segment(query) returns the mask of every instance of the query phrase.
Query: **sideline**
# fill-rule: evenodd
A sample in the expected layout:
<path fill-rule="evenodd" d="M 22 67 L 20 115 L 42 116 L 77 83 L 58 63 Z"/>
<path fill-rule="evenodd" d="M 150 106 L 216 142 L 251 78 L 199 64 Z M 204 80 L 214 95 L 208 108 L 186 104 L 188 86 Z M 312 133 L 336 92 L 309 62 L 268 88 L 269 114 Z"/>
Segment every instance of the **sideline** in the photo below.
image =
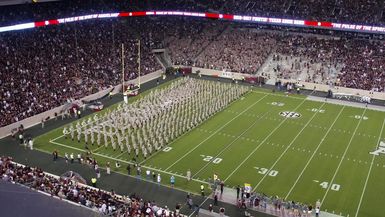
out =
<path fill-rule="evenodd" d="M 307 99 L 311 101 L 323 102 L 326 101 L 327 103 L 345 106 L 351 107 L 360 108 L 371 110 L 380 111 L 385 112 L 385 106 L 376 105 L 370 104 L 366 104 L 358 102 L 353 102 L 335 99 L 321 97 L 315 96 L 307 96 Z"/>

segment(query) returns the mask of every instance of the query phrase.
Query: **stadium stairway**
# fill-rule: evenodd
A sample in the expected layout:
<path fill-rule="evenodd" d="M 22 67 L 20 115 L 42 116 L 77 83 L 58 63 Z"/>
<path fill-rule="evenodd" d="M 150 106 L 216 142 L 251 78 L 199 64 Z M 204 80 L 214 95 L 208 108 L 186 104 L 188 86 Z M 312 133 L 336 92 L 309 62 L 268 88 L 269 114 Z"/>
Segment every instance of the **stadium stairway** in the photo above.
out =
<path fill-rule="evenodd" d="M 263 76 L 268 78 L 265 83 L 271 85 L 275 85 L 276 77 L 276 75 L 273 70 L 269 67 L 273 57 L 274 52 L 270 52 L 272 53 L 267 57 L 265 61 L 261 66 L 256 73 L 256 75 Z M 265 75 L 262 75 L 263 74 Z"/>
<path fill-rule="evenodd" d="M 166 68 L 172 67 L 172 62 L 170 56 L 168 54 L 168 50 L 166 49 L 153 49 L 152 52 L 155 55 L 156 59 L 161 66 L 162 66 L 163 70 L 168 69 Z"/>
<path fill-rule="evenodd" d="M 221 31 L 216 35 L 211 38 L 208 39 L 209 43 L 205 46 L 201 48 L 201 49 L 197 54 L 197 55 L 192 59 L 194 63 L 198 57 L 212 44 L 213 40 L 214 41 L 218 38 L 224 33 L 230 29 L 230 25 L 226 25 L 223 29 L 222 31 Z"/>

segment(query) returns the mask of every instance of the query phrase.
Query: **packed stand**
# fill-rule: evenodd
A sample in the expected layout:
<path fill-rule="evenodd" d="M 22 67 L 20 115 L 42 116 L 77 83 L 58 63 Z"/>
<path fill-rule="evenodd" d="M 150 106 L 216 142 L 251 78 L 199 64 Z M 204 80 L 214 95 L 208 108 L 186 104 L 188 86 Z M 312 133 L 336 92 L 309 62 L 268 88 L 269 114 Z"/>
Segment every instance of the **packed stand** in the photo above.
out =
<path fill-rule="evenodd" d="M 128 23 L 120 23 L 115 20 L 97 20 L 22 31 L 3 33 L 0 39 L 0 69 L 0 109 L 1 117 L 0 126 L 4 126 L 61 105 L 71 99 L 78 99 L 113 85 L 119 84 L 121 80 L 121 43 L 125 43 L 125 63 L 126 79 L 132 79 L 138 76 L 138 65 L 137 61 L 138 53 L 137 42 L 141 38 L 141 71 L 142 75 L 155 71 L 161 68 L 151 51 L 152 40 L 148 34 L 137 34 L 135 29 L 144 24 L 138 19 L 130 19 Z"/>
<path fill-rule="evenodd" d="M 321 20 L 340 22 L 354 22 L 358 24 L 374 24 L 378 22 L 380 17 L 381 11 L 380 7 L 384 2 L 380 0 L 344 0 L 328 1 L 324 2 L 320 1 L 313 1 L 309 5 L 309 1 L 301 0 L 294 0 L 291 5 L 292 5 L 289 9 L 288 13 L 294 17 L 298 17 L 306 19 Z"/>
<path fill-rule="evenodd" d="M 290 78 L 299 73 L 306 72 L 307 75 L 303 81 L 324 83 L 346 87 L 380 92 L 384 92 L 385 82 L 385 77 L 383 71 L 385 67 L 384 41 L 354 39 L 342 36 L 341 37 L 316 36 L 297 34 L 288 34 L 277 31 L 260 31 L 238 28 L 230 28 L 213 40 L 196 59 L 193 63 L 194 66 L 205 68 L 251 74 L 256 74 L 262 65 L 268 60 L 273 60 L 282 64 L 286 63 L 290 63 L 290 67 L 274 67 L 280 77 Z"/>
<path fill-rule="evenodd" d="M 265 71 L 274 71 L 279 78 L 292 79 L 296 79 L 308 82 L 335 85 L 337 80 L 337 75 L 343 67 L 345 60 L 339 58 L 346 54 L 342 53 L 340 42 L 339 40 L 332 40 L 329 38 L 321 38 L 308 36 L 291 35 L 280 37 L 277 46 L 277 50 L 270 62 L 277 65 L 273 69 L 269 68 Z"/>
<path fill-rule="evenodd" d="M 24 4 L 13 6 L 6 6 L 0 7 L 0 24 L 5 25 L 66 17 L 97 13 L 106 13 L 126 11 L 170 10 L 199 12 L 214 11 L 218 12 L 245 15 L 250 15 L 291 18 L 300 19 L 307 19 L 321 21 L 344 22 L 349 23 L 353 22 L 359 24 L 377 24 L 383 20 L 384 10 L 384 2 L 381 0 L 345 0 L 321 1 L 311 0 L 310 2 L 305 0 L 261 0 L 257 2 L 249 0 L 219 0 L 203 2 L 192 0 L 173 1 L 161 0 L 139 1 L 140 0 L 124 1 L 104 1 L 82 0 L 73 0 L 69 1 L 64 1 L 44 3 Z"/>
<path fill-rule="evenodd" d="M 381 10 L 381 5 L 384 5 L 384 1 L 380 0 L 336 0 L 337 4 L 336 10 L 341 13 L 336 14 L 337 21 L 352 21 L 356 22 L 360 24 L 373 24 L 379 21 L 381 13 L 384 13 Z"/>
<path fill-rule="evenodd" d="M 11 25 L 21 23 L 54 19 L 75 16 L 92 14 L 97 13 L 105 13 L 118 12 L 122 10 L 134 10 L 140 7 L 145 7 L 140 4 L 142 1 L 137 0 L 134 5 L 131 1 L 106 1 L 84 0 L 71 0 L 69 1 L 57 1 L 49 2 L 29 3 L 13 5 L 3 6 L 0 7 L 0 26 Z"/>
<path fill-rule="evenodd" d="M 229 29 L 212 42 L 196 60 L 195 66 L 205 68 L 251 74 L 255 74 L 265 61 L 276 44 L 275 39 L 268 34 L 249 30 Z"/>
<path fill-rule="evenodd" d="M 141 38 L 141 68 L 143 75 L 161 68 L 151 51 L 160 44 L 169 51 L 172 63 L 176 65 L 194 65 L 200 67 L 244 73 L 255 74 L 271 54 L 276 53 L 283 56 L 298 57 L 304 60 L 302 68 L 309 68 L 306 62 L 324 64 L 323 69 L 316 72 L 326 79 L 325 70 L 330 65 L 342 68 L 336 84 L 348 87 L 379 91 L 384 91 L 383 71 L 383 43 L 376 41 L 363 41 L 352 39 L 317 39 L 313 37 L 289 36 L 282 33 L 274 33 L 255 30 L 245 30 L 235 27 L 227 22 L 222 22 L 171 17 L 153 17 L 149 18 L 132 18 L 119 21 L 112 20 L 94 20 L 22 31 L 2 33 L 0 56 L 0 105 L 1 117 L 0 126 L 4 126 L 61 105 L 73 98 L 80 98 L 120 82 L 121 61 L 120 44 L 125 43 L 125 70 L 126 80 L 137 77 L 137 42 Z"/>
<path fill-rule="evenodd" d="M 178 65 L 190 65 L 194 62 L 196 57 L 207 47 L 216 40 L 218 36 L 222 34 L 223 31 L 225 31 L 227 25 L 226 23 L 211 21 L 206 22 L 198 21 L 191 21 L 180 23 L 182 24 L 179 28 L 175 28 L 169 33 L 165 39 L 165 46 L 169 48 L 173 64 Z"/>
<path fill-rule="evenodd" d="M 282 18 L 307 19 L 321 21 L 344 22 L 349 23 L 353 22 L 359 24 L 378 24 L 380 21 L 384 2 L 380 0 L 353 0 L 317 1 L 313 0 L 309 2 L 305 0 L 264 0 L 256 2 L 248 0 L 231 0 L 225 2 L 222 8 L 224 13 L 233 13 L 243 15 L 248 14 L 246 15 L 268 16 Z"/>
<path fill-rule="evenodd" d="M 192 0 L 169 1 L 165 0 L 153 0 L 143 1 L 139 0 L 121 1 L 106 1 L 84 0 L 72 0 L 68 1 L 41 2 L 37 3 L 27 3 L 0 7 L 0 26 L 29 22 L 38 21 L 68 17 L 100 13 L 115 13 L 125 11 L 135 11 L 158 10 L 163 10 L 196 11 L 202 12 L 207 10 L 207 6 L 202 4 L 198 4 Z"/>
<path fill-rule="evenodd" d="M 13 162 L 11 157 L 0 157 L 0 177 L 3 181 L 7 181 L 20 184 L 49 194 L 67 200 L 77 203 L 101 213 L 105 215 L 120 217 L 142 216 L 159 217 L 165 217 L 182 216 L 179 212 L 179 205 L 177 205 L 175 211 L 170 211 L 167 207 L 163 208 L 158 206 L 154 201 L 145 201 L 136 195 L 133 194 L 128 197 L 122 197 L 117 195 L 113 192 L 108 192 L 93 188 L 83 185 L 79 185 L 70 178 L 57 178 L 46 174 L 39 168 L 19 165 Z"/>
<path fill-rule="evenodd" d="M 373 91 L 382 92 L 384 91 L 385 81 L 385 75 L 382 73 L 385 68 L 384 41 L 375 41 L 341 38 L 326 38 L 299 36 L 297 36 L 292 36 L 282 37 L 277 47 L 277 53 L 288 56 L 295 57 L 300 57 L 312 64 L 315 63 L 321 63 L 325 65 L 325 68 L 340 68 L 337 81 L 336 81 L 335 85 L 346 87 Z M 320 73 L 326 73 L 325 70 Z"/>
<path fill-rule="evenodd" d="M 242 193 L 237 201 L 237 205 L 239 209 L 245 210 L 245 216 L 251 216 L 247 214 L 247 208 L 254 209 L 260 211 L 265 212 L 279 216 L 301 216 L 308 217 L 313 216 L 314 211 L 319 210 L 320 205 L 318 201 L 316 203 L 316 208 L 309 204 L 306 204 L 296 201 L 285 200 L 276 196 L 270 196 L 263 193 L 253 192 L 248 194 L 244 192 L 242 187 Z"/>

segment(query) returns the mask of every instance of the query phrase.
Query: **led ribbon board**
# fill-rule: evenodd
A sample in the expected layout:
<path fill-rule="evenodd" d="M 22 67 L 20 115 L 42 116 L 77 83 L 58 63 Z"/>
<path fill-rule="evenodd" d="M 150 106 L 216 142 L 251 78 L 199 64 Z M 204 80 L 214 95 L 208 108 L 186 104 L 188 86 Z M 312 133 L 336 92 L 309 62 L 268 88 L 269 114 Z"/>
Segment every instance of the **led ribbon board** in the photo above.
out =
<path fill-rule="evenodd" d="M 385 34 L 385 27 L 377 26 L 360 25 L 325 22 L 304 20 L 276 18 L 268 17 L 250 16 L 226 14 L 212 13 L 173 11 L 135 11 L 133 12 L 105 13 L 101 14 L 95 14 L 57 19 L 27 23 L 8 26 L 0 27 L 0 32 L 20 30 L 59 24 L 75 22 L 93 19 L 113 18 L 122 17 L 158 16 L 173 16 L 196 17 L 234 21 L 239 21 L 253 23 L 269 24 L 274 25 L 294 26 L 312 28 L 321 28 L 345 31 L 353 31 L 367 33 Z"/>

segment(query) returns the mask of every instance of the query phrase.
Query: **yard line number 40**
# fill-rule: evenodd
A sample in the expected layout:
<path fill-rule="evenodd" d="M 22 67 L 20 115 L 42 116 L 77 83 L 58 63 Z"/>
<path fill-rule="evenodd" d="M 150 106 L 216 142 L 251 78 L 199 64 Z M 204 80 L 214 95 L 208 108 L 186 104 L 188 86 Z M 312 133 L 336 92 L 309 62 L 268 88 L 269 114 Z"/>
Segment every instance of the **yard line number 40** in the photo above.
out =
<path fill-rule="evenodd" d="M 338 184 L 331 184 L 330 189 L 334 191 L 339 191 L 341 186 Z M 329 187 L 329 183 L 327 182 L 324 182 L 320 183 L 320 186 L 325 189 L 327 189 Z"/>

